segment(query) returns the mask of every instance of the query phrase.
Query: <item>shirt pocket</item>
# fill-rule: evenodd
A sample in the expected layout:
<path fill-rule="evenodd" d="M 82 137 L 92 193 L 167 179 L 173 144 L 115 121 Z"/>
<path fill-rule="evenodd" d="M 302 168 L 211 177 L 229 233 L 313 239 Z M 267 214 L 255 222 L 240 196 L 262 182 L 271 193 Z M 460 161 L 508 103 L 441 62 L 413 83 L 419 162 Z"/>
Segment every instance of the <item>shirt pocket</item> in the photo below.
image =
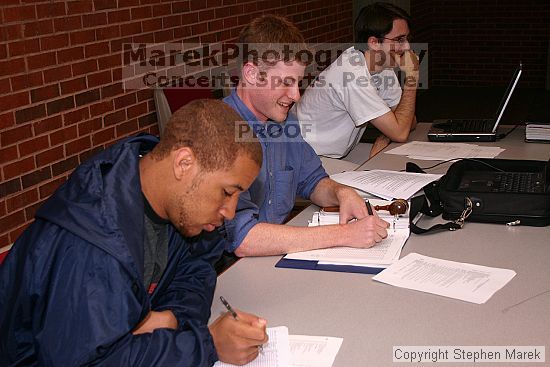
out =
<path fill-rule="evenodd" d="M 275 213 L 281 222 L 284 220 L 291 211 L 294 205 L 296 193 L 295 181 L 293 168 L 286 168 L 288 169 L 275 172 L 274 182 L 275 190 Z"/>

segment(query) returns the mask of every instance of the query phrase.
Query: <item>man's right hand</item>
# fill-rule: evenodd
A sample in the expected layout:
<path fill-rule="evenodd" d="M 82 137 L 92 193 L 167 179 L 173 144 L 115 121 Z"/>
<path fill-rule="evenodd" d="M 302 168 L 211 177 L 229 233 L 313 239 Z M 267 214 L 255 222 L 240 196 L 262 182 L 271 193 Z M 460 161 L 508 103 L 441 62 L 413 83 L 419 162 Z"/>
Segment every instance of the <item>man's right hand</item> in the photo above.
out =
<path fill-rule="evenodd" d="M 366 248 L 371 247 L 382 240 L 387 237 L 387 229 L 390 224 L 383 220 L 375 213 L 374 215 L 370 215 L 356 221 L 350 222 L 347 224 L 345 230 L 347 231 L 346 242 L 350 242 L 346 246 L 361 248 Z"/>
<path fill-rule="evenodd" d="M 266 332 L 267 321 L 252 314 L 237 311 L 237 319 L 233 318 L 230 313 L 226 313 L 214 321 L 209 327 L 210 332 L 213 338 L 215 346 L 219 359 L 223 362 L 238 365 L 242 365 L 248 363 L 256 358 L 259 352 L 259 346 L 267 343 L 268 339 Z"/>

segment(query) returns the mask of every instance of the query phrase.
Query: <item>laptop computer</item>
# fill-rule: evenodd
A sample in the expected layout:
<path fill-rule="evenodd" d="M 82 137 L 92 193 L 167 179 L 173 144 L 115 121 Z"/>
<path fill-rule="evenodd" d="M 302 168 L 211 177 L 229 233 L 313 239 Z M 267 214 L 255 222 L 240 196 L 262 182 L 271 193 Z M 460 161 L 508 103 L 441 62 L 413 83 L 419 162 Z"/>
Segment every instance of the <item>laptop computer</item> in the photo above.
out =
<path fill-rule="evenodd" d="M 436 142 L 448 142 L 495 141 L 497 137 L 497 129 L 503 115 L 514 90 L 519 80 L 522 73 L 522 65 L 521 62 L 515 71 L 493 119 L 450 119 L 439 122 L 435 121 L 428 133 L 428 140 Z"/>

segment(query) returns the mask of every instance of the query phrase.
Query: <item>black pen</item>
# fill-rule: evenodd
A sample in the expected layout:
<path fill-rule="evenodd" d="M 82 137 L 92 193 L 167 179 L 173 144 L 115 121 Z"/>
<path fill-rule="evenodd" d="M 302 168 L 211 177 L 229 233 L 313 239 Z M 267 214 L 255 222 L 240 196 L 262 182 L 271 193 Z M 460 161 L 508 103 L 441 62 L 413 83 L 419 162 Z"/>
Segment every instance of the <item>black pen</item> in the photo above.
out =
<path fill-rule="evenodd" d="M 369 200 L 367 199 L 365 202 L 367 209 L 369 215 L 373 215 L 373 210 Z"/>
<path fill-rule="evenodd" d="M 230 312 L 234 319 L 237 319 L 237 314 L 231 306 L 226 300 L 223 296 L 220 296 L 220 300 L 222 303 L 227 309 Z"/>

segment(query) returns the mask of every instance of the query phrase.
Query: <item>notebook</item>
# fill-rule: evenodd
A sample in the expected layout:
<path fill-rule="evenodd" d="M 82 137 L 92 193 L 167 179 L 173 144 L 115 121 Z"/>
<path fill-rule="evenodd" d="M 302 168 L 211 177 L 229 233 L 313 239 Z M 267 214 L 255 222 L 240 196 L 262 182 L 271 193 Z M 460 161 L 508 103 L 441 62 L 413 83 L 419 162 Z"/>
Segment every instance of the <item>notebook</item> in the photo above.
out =
<path fill-rule="evenodd" d="M 521 62 L 515 71 L 506 91 L 497 110 L 493 119 L 449 119 L 442 122 L 434 123 L 428 133 L 428 138 L 430 141 L 443 142 L 458 142 L 481 141 L 495 141 L 497 137 L 497 129 L 503 115 L 510 99 L 514 91 L 522 73 L 522 66 Z"/>

